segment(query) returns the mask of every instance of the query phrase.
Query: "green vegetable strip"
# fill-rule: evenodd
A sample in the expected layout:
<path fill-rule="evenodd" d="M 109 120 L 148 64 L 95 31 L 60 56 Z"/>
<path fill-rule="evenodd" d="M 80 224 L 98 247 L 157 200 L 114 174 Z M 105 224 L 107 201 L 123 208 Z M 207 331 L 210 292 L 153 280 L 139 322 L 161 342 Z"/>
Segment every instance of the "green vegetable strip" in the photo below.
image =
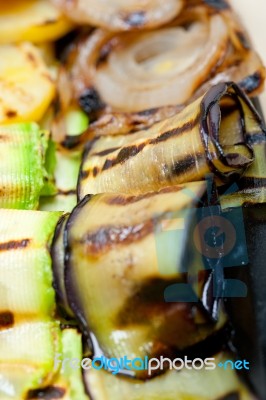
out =
<path fill-rule="evenodd" d="M 19 209 L 37 209 L 40 194 L 45 184 L 50 179 L 45 169 L 45 157 L 48 146 L 48 137 L 46 133 L 41 131 L 36 123 L 23 123 L 19 124 L 6 126 L 0 126 L 0 207 L 4 208 Z"/>
<path fill-rule="evenodd" d="M 51 315 L 55 307 L 55 299 L 54 290 L 52 287 L 52 279 L 51 260 L 48 249 L 60 213 L 18 210 L 10 210 L 0 209 L 0 263 L 1 267 L 0 282 L 0 313 L 8 311 L 15 316 L 24 316 L 28 318 L 32 316 L 44 316 Z"/>

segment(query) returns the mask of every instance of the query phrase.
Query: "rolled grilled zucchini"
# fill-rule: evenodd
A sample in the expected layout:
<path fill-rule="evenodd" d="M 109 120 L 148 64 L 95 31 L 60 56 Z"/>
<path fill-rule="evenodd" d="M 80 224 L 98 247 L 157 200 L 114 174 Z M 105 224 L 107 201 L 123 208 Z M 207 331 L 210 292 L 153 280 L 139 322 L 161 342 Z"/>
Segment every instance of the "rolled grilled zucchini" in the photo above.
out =
<path fill-rule="evenodd" d="M 161 122 L 148 129 L 133 134 L 120 136 L 102 136 L 89 143 L 84 153 L 83 162 L 81 167 L 78 188 L 79 197 L 83 198 L 87 193 L 92 194 L 106 192 L 117 192 L 137 194 L 142 192 L 155 190 L 172 185 L 204 179 L 206 175 L 212 172 L 224 182 L 239 177 L 254 160 L 254 151 L 252 147 L 252 140 L 254 136 L 261 135 L 265 132 L 258 115 L 251 103 L 238 86 L 232 83 L 221 83 L 211 88 L 202 98 L 197 100 L 175 116 Z"/>
<path fill-rule="evenodd" d="M 0 197 L 0 207 L 5 208 L 32 209 L 37 208 L 41 193 L 51 194 L 54 191 L 52 178 L 54 159 L 53 149 L 50 146 L 50 142 L 48 133 L 40 130 L 37 124 L 33 123 L 17 124 L 0 126 L 0 155 L 1 159 L 0 168 L 0 180 L 1 184 Z"/>
<path fill-rule="evenodd" d="M 52 278 L 51 261 L 49 250 L 55 227 L 61 213 L 55 212 L 46 212 L 15 210 L 8 210 L 0 209 L 0 218 L 1 222 L 0 231 L 0 262 L 1 266 L 0 285 L 0 329 L 1 327 L 1 316 L 8 321 L 15 321 L 23 316 L 28 319 L 33 318 L 51 316 L 55 309 L 55 295 L 52 285 Z"/>
<path fill-rule="evenodd" d="M 65 261 L 65 281 L 68 304 L 78 319 L 89 344 L 93 344 L 94 355 L 100 350 L 108 357 L 139 356 L 171 355 L 205 339 L 225 323 L 223 317 L 216 324 L 205 312 L 197 296 L 193 291 L 185 299 L 177 296 L 182 294 L 183 284 L 187 282 L 186 266 L 193 265 L 205 271 L 198 251 L 190 251 L 188 238 L 191 234 L 190 225 L 195 212 L 195 206 L 205 191 L 206 182 L 197 182 L 183 186 L 166 188 L 158 192 L 152 192 L 137 196 L 110 194 L 97 195 L 92 197 L 88 196 L 74 209 L 68 220 L 64 231 Z M 55 243 L 54 254 L 56 265 L 62 265 L 61 254 L 57 261 L 57 240 Z M 59 274 L 59 287 L 63 284 Z"/>
<path fill-rule="evenodd" d="M 55 85 L 52 76 L 41 55 L 38 49 L 31 43 L 24 43 L 13 45 L 2 45 L 0 48 L 0 124 L 7 123 L 35 121 L 40 121 L 55 95 Z"/>

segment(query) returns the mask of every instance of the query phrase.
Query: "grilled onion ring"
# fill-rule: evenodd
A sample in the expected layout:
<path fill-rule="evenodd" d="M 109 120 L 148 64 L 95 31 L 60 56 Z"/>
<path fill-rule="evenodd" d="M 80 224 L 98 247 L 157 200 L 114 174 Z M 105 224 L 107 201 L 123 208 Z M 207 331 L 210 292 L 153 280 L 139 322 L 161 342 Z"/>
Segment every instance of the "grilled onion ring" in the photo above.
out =
<path fill-rule="evenodd" d="M 90 0 L 78 0 L 74 1 L 60 0 L 53 0 L 53 3 L 59 7 L 71 19 L 79 23 L 85 24 L 89 24 L 106 28 L 110 30 L 121 31 L 136 29 L 142 29 L 156 27 L 161 25 L 173 19 L 179 13 L 183 6 L 183 0 L 125 0 L 100 0 L 96 1 Z"/>

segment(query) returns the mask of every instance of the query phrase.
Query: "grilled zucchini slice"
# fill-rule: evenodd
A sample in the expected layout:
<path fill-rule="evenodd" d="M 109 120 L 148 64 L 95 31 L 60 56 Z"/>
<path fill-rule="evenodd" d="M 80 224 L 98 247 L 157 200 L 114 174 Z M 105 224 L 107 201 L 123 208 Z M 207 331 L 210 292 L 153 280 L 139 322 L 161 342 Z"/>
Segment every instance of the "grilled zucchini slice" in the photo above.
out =
<path fill-rule="evenodd" d="M 24 122 L 33 121 L 39 121 L 43 116 L 48 107 L 55 95 L 55 84 L 49 70 L 42 59 L 41 54 L 35 46 L 29 43 L 23 43 L 15 45 L 4 45 L 0 46 L 0 123 Z"/>

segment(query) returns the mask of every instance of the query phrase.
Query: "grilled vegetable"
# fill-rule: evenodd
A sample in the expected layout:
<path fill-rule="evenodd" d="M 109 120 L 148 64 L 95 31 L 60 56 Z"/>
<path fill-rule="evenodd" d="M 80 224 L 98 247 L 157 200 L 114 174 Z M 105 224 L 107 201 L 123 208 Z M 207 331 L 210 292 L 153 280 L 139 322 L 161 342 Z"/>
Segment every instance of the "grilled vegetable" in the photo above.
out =
<path fill-rule="evenodd" d="M 0 285 L 0 315 L 6 315 L 13 320 L 22 315 L 27 318 L 51 315 L 55 307 L 55 297 L 52 282 L 51 259 L 48 250 L 56 224 L 61 213 L 55 213 L 33 211 L 15 210 L 6 210 L 0 209 L 0 216 L 1 223 L 0 230 L 0 262 L 1 266 Z"/>
<path fill-rule="evenodd" d="M 203 179 L 211 172 L 224 181 L 237 177 L 243 173 L 253 160 L 254 156 L 252 148 L 249 144 L 249 138 L 254 132 L 261 134 L 263 129 L 256 113 L 249 100 L 234 83 L 221 83 L 211 88 L 202 98 L 197 100 L 175 116 L 159 123 L 147 130 L 141 131 L 134 134 L 121 136 L 102 136 L 89 143 L 85 151 L 79 179 L 78 192 L 81 199 L 88 193 L 92 194 L 106 192 L 140 193 L 159 189 L 171 185 Z"/>
<path fill-rule="evenodd" d="M 199 97 L 215 83 L 227 81 L 236 81 L 248 95 L 253 96 L 262 91 L 265 74 L 265 70 L 261 60 L 252 47 L 248 37 L 226 0 L 219 7 L 219 2 L 213 1 L 190 0 L 185 2 L 185 7 L 176 19 L 158 29 L 147 32 L 121 33 L 98 29 L 88 36 L 87 40 L 82 39 L 72 46 L 64 68 L 61 69 L 58 85 L 61 96 L 61 107 L 64 111 L 74 98 L 96 121 L 91 125 L 88 133 L 95 134 L 105 133 L 122 134 L 126 131 L 141 129 L 141 121 L 150 127 L 156 113 L 156 119 L 162 120 L 167 113 L 173 116 L 177 108 L 184 107 Z M 154 108 L 164 108 L 158 111 Z M 75 6 L 71 4 L 70 9 Z"/>
<path fill-rule="evenodd" d="M 66 0 L 53 0 L 53 3 L 56 5 L 73 20 L 81 23 L 90 24 L 103 27 L 110 30 L 121 30 L 142 29 L 154 27 L 165 23 L 174 18 L 180 11 L 183 5 L 183 0 L 166 0 L 163 5 L 159 0 L 147 0 L 141 3 L 136 0 L 128 0 L 126 3 L 120 0 L 112 1 L 112 2 L 105 0 L 96 3 L 90 0 L 79 0 L 74 3 L 69 2 Z"/>
<path fill-rule="evenodd" d="M 0 373 L 1 377 L 0 392 L 0 399 L 6 399 L 19 400 L 24 399 L 28 390 L 48 385 L 52 380 L 57 372 L 54 366 L 54 362 L 55 354 L 61 351 L 60 333 L 59 326 L 56 322 L 34 320 L 36 321 L 19 322 L 12 326 L 0 330 Z"/>
<path fill-rule="evenodd" d="M 67 296 L 65 288 L 64 273 L 64 255 L 65 257 L 64 248 L 64 234 L 65 228 L 69 215 L 65 213 L 57 225 L 54 237 L 51 251 L 51 255 L 53 260 L 53 265 L 54 287 L 56 291 L 57 297 L 57 303 L 66 311 L 68 315 L 73 316 L 73 313 L 71 309 L 68 304 Z"/>
<path fill-rule="evenodd" d="M 62 353 L 56 354 L 55 362 L 61 365 L 60 372 L 54 383 L 46 388 L 39 390 L 33 390 L 28 393 L 27 400 L 47 399 L 78 400 L 84 400 L 88 399 L 84 391 L 84 387 L 82 378 L 81 367 L 77 368 L 78 369 L 71 368 L 70 360 L 78 360 L 81 364 L 82 355 L 81 335 L 74 329 L 65 329 L 62 333 Z M 63 364 L 64 360 L 69 362 Z"/>
<path fill-rule="evenodd" d="M 0 199 L 0 207 L 7 208 L 33 209 L 37 207 L 41 193 L 46 194 L 51 194 L 54 189 L 52 178 L 54 164 L 53 155 L 53 150 L 50 146 L 48 133 L 40 130 L 37 124 L 33 123 L 20 124 L 0 126 L 0 154 L 1 158 L 0 169 L 0 180 L 1 184 Z"/>
<path fill-rule="evenodd" d="M 266 127 L 258 113 L 253 113 L 260 127 L 258 131 L 254 130 L 249 139 L 249 142 L 253 149 L 255 157 L 255 161 L 245 172 L 241 178 L 237 183 L 235 190 L 230 190 L 226 189 L 225 194 L 220 197 L 223 208 L 230 207 L 237 207 L 246 203 L 246 204 L 266 203 L 266 164 L 265 160 L 266 154 Z"/>
<path fill-rule="evenodd" d="M 150 400 L 213 400 L 251 400 L 254 398 L 240 381 L 235 372 L 230 369 L 222 370 L 218 369 L 212 371 L 204 370 L 197 371 L 195 370 L 169 371 L 164 374 L 150 380 L 144 382 L 124 377 L 115 376 L 105 371 L 96 371 L 92 369 L 85 372 L 85 380 L 88 391 L 92 400 L 137 400 L 141 399 Z M 225 362 L 228 357 L 233 357 L 227 353 L 221 353 L 216 356 L 216 363 Z"/>
<path fill-rule="evenodd" d="M 62 152 L 58 149 L 56 152 L 56 165 L 54 173 L 55 177 L 55 191 L 52 196 L 44 196 L 40 198 L 40 204 L 39 208 L 42 210 L 53 211 L 70 211 L 74 208 L 77 203 L 77 197 L 76 190 L 81 159 L 81 152 L 71 152 L 66 153 Z"/>
<path fill-rule="evenodd" d="M 12 2 L 1 2 L 0 7 L 0 43 L 8 43 L 25 41 L 40 42 L 55 40 L 69 31 L 73 26 L 68 19 L 61 14 L 56 7 L 52 5 L 49 1 L 43 0 L 12 0 Z"/>
<path fill-rule="evenodd" d="M 196 295 L 189 292 L 188 297 L 182 299 L 183 283 L 187 283 L 186 268 L 196 263 L 198 268 L 204 270 L 204 264 L 198 265 L 201 259 L 197 251 L 190 251 L 188 238 L 191 234 L 189 228 L 195 212 L 195 206 L 207 186 L 204 182 L 163 189 L 157 193 L 135 196 L 105 194 L 92 197 L 87 196 L 74 210 L 69 218 L 64 232 L 65 258 L 65 282 L 68 302 L 77 317 L 86 336 L 90 335 L 96 355 L 99 347 L 107 357 L 139 356 L 170 355 L 201 341 L 210 335 L 225 323 L 222 317 L 217 325 L 204 313 Z M 173 230 L 172 235 L 165 235 L 164 231 Z"/>
<path fill-rule="evenodd" d="M 55 86 L 50 73 L 43 60 L 37 48 L 28 43 L 23 43 L 16 45 L 4 45 L 0 47 L 0 123 L 39 121 L 42 117 L 55 95 Z M 13 25 L 11 29 L 15 29 Z"/>

